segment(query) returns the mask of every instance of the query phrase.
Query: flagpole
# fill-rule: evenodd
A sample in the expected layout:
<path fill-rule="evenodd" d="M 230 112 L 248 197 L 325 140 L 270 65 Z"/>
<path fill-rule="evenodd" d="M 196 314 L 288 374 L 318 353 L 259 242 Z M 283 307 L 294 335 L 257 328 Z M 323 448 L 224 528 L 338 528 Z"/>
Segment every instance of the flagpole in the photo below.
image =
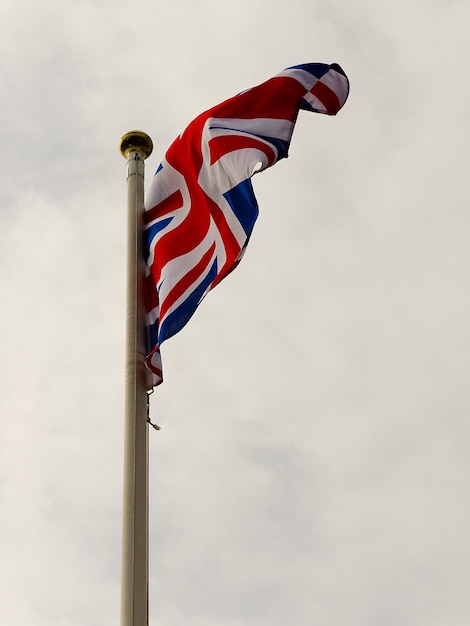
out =
<path fill-rule="evenodd" d="M 144 335 L 145 323 L 143 297 L 144 261 L 142 251 L 142 226 L 144 203 L 144 160 L 151 154 L 153 145 L 149 136 L 140 131 L 130 131 L 120 139 L 120 152 L 127 160 L 127 271 L 125 393 L 124 469 L 123 492 L 123 521 L 121 589 L 121 626 L 148 626 L 148 404 L 148 400 L 144 362 L 145 352 L 145 340 Z"/>

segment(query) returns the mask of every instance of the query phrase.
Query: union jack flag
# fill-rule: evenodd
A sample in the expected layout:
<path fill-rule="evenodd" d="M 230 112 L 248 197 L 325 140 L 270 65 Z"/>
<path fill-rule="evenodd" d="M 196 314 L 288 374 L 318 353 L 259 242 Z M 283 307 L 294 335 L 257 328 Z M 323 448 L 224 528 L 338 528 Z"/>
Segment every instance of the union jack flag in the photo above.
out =
<path fill-rule="evenodd" d="M 258 207 L 251 181 L 253 174 L 268 168 L 287 155 L 296 119 L 300 108 L 334 116 L 345 103 L 349 92 L 349 82 L 340 65 L 313 63 L 290 67 L 267 81 L 219 104 L 198 116 L 171 145 L 156 172 L 145 203 L 144 232 L 146 261 L 147 349 L 146 363 L 149 374 L 149 388 L 162 383 L 162 368 L 160 350 L 162 342 L 180 331 L 189 320 L 205 295 L 237 266 L 243 255 L 258 215 Z"/>

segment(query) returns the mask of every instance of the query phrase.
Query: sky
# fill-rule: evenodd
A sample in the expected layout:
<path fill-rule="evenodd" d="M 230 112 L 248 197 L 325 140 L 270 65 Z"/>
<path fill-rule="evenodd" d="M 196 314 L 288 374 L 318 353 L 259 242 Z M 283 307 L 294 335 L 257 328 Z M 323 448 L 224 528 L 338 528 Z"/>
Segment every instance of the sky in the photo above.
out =
<path fill-rule="evenodd" d="M 470 88 L 465 74 L 470 52 L 470 6 L 466 0 L 359 0 L 353 4 L 337 0 L 214 0 L 54 1 L 3 0 L 0 24 L 3 165 L 0 172 L 0 277 L 2 286 L 0 372 L 0 615 L 11 626 L 94 626 L 119 623 L 124 385 L 126 166 L 118 148 L 120 136 L 136 127 L 152 136 L 155 150 L 146 162 L 146 186 L 170 143 L 198 113 L 288 67 L 308 62 L 340 63 L 350 78 L 351 94 L 343 110 L 334 119 L 301 111 L 287 158 L 253 180 L 261 212 L 242 264 L 206 298 L 188 325 L 162 347 L 165 381 L 151 397 L 151 417 L 162 429 L 150 432 L 150 626 L 345 626 L 467 626 L 470 618 L 470 445 L 469 214 L 467 201 Z"/>

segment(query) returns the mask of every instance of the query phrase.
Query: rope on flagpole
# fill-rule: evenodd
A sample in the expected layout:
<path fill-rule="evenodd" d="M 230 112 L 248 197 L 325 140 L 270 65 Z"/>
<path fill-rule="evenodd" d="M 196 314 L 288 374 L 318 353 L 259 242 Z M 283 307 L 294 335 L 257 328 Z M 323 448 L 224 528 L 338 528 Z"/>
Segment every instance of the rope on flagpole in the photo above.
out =
<path fill-rule="evenodd" d="M 150 416 L 150 396 L 153 392 L 153 389 L 147 392 L 147 422 L 153 429 L 157 431 L 161 430 L 161 427 L 159 426 L 155 423 L 151 421 Z"/>

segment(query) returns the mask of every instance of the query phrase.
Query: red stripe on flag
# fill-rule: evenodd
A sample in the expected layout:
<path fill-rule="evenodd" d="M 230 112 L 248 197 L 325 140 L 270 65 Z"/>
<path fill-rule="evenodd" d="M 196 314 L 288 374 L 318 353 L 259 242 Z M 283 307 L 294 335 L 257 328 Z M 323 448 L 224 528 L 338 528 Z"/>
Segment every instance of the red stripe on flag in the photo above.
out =
<path fill-rule="evenodd" d="M 230 99 L 207 111 L 204 115 L 218 117 L 234 117 L 240 119 L 250 119 L 263 118 L 289 120 L 293 120 L 298 110 L 299 99 L 305 95 L 306 89 L 296 79 L 285 77 L 275 77 Z"/>
<path fill-rule="evenodd" d="M 202 275 L 209 264 L 213 256 L 215 248 L 215 242 L 201 259 L 170 291 L 162 303 L 160 311 L 160 319 L 163 320 L 168 310 L 176 301 L 192 284 L 196 283 L 196 279 Z"/>
<path fill-rule="evenodd" d="M 258 139 L 247 136 L 233 135 L 224 135 L 212 138 L 209 142 L 209 146 L 211 158 L 210 165 L 212 165 L 219 159 L 229 153 L 239 150 L 254 148 L 263 152 L 267 156 L 270 166 L 274 163 L 276 156 L 272 146 L 265 144 Z"/>
<path fill-rule="evenodd" d="M 183 197 L 181 191 L 177 190 L 171 194 L 166 198 L 159 203 L 154 207 L 145 211 L 144 214 L 144 225 L 146 225 L 160 217 L 166 213 L 179 209 L 183 206 Z"/>
<path fill-rule="evenodd" d="M 337 96 L 335 92 L 326 85 L 319 80 L 310 91 L 313 95 L 321 101 L 327 110 L 329 114 L 335 114 L 341 109 L 341 105 Z"/>

